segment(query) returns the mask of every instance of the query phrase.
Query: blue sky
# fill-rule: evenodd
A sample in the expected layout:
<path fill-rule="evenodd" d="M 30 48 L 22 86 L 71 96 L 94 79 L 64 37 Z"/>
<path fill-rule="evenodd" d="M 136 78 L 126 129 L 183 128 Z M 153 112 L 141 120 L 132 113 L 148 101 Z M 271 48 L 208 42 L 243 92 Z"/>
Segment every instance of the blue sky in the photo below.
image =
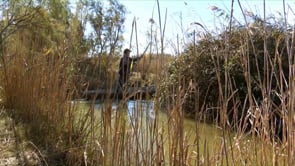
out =
<path fill-rule="evenodd" d="M 217 7 L 225 11 L 225 13 L 230 13 L 231 5 L 231 0 L 159 0 L 160 5 L 162 25 L 164 21 L 165 11 L 167 8 L 167 21 L 165 35 L 165 52 L 175 54 L 175 46 L 177 42 L 177 36 L 179 37 L 180 49 L 189 39 L 184 35 L 191 30 L 202 31 L 201 27 L 192 26 L 191 23 L 196 22 L 201 24 L 211 31 L 218 31 L 218 28 L 222 28 L 219 26 L 226 23 L 215 15 L 217 14 L 212 9 L 212 7 Z M 150 25 L 149 21 L 152 16 L 155 22 L 154 27 L 159 29 L 159 23 L 157 3 L 156 0 L 119 0 L 119 2 L 126 6 L 128 12 L 126 16 L 124 39 L 125 38 L 124 48 L 129 46 L 133 19 L 136 18 L 138 36 L 139 52 L 143 52 L 146 47 L 149 40 L 147 33 L 150 29 Z M 263 18 L 263 0 L 240 0 L 243 10 L 259 15 Z M 266 15 L 268 16 L 272 14 L 278 17 L 279 13 L 283 14 L 283 0 L 266 0 Z M 288 21 L 293 24 L 295 21 L 295 0 L 285 0 L 286 8 L 286 13 L 288 17 Z M 238 19 L 241 23 L 245 23 L 241 14 L 241 10 L 238 4 L 237 0 L 234 0 L 234 17 Z M 131 44 L 131 49 L 135 50 L 136 48 L 135 38 L 133 37 Z M 136 50 L 132 52 L 136 55 Z"/>

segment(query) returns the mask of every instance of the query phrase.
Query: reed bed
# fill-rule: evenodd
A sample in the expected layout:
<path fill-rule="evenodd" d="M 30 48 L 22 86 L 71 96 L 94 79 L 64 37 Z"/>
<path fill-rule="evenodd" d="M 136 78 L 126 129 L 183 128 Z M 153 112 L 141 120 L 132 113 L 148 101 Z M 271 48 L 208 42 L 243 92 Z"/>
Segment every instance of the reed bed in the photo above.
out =
<path fill-rule="evenodd" d="M 177 76 L 178 84 L 174 84 L 170 94 L 161 98 L 151 98 L 152 106 L 142 98 L 143 93 L 130 104 L 128 96 L 119 101 L 109 98 L 105 98 L 99 109 L 94 99 L 84 104 L 72 98 L 77 96 L 72 71 L 76 59 L 71 57 L 66 44 L 70 45 L 69 40 L 67 44 L 58 43 L 53 47 L 44 50 L 40 49 L 45 40 L 39 34 L 33 33 L 30 39 L 30 43 L 24 41 L 21 34 L 28 31 L 21 31 L 14 34 L 14 47 L 2 49 L 2 55 L 14 55 L 6 56 L 3 60 L 9 64 L 2 73 L 1 96 L 3 104 L 15 121 L 19 124 L 25 126 L 25 136 L 37 147 L 41 165 L 151 165 L 291 165 L 295 163 L 294 151 L 295 147 L 294 112 L 294 28 L 283 37 L 277 38 L 273 55 L 269 52 L 267 30 L 266 25 L 262 23 L 263 43 L 263 68 L 258 64 L 259 60 L 252 33 L 252 29 L 248 26 L 237 42 L 241 44 L 239 52 L 235 54 L 238 58 L 232 56 L 232 44 L 231 38 L 234 30 L 232 26 L 233 16 L 231 11 L 225 44 L 221 45 L 218 50 L 213 46 L 207 47 L 205 51 L 210 53 L 210 59 L 213 64 L 212 70 L 216 79 L 217 105 L 213 106 L 209 104 L 197 102 L 193 103 L 197 111 L 188 120 L 186 116 L 185 103 L 190 94 L 196 94 L 195 99 L 199 101 L 208 96 L 201 96 L 200 91 L 205 87 L 199 87 L 196 80 L 185 80 L 181 74 Z M 167 9 L 163 26 L 161 20 L 160 4 L 157 0 L 160 31 L 160 46 L 151 24 L 151 41 L 150 56 L 145 57 L 146 64 L 139 64 L 138 68 L 144 75 L 146 71 L 153 72 L 153 79 L 146 75 L 143 84 L 148 83 L 157 84 L 157 88 L 162 89 L 158 83 L 170 77 L 164 59 L 175 61 L 180 57 L 165 57 L 164 48 Z M 242 102 L 237 94 L 237 88 L 230 72 L 230 64 L 233 59 L 243 64 L 241 70 L 246 81 L 246 96 Z M 251 73 L 249 52 L 254 52 L 254 66 L 258 70 L 257 83 L 262 99 L 259 103 L 252 89 Z M 284 53 L 280 48 L 281 46 L 287 50 L 288 76 L 285 75 L 282 63 L 282 57 Z M 210 110 L 216 111 L 217 116 L 210 120 L 209 128 L 204 127 L 204 122 L 209 122 L 206 118 L 207 114 Z M 273 121 L 274 113 L 281 123 L 281 139 L 276 135 L 277 123 Z M 281 104 L 275 106 L 271 100 L 274 91 Z M 115 80 L 111 80 L 108 88 L 112 88 Z M 209 40 L 213 39 L 211 34 L 206 34 Z M 192 44 L 195 49 L 197 43 L 194 39 Z M 277 86 L 276 90 L 272 88 L 273 81 Z M 156 50 L 158 54 L 152 55 L 152 50 Z M 186 129 L 189 120 L 191 127 Z M 198 56 L 194 49 L 192 55 Z M 208 137 L 207 132 L 212 132 Z M 112 103 L 116 103 L 115 109 Z M 239 114 L 246 116 L 235 116 Z"/>

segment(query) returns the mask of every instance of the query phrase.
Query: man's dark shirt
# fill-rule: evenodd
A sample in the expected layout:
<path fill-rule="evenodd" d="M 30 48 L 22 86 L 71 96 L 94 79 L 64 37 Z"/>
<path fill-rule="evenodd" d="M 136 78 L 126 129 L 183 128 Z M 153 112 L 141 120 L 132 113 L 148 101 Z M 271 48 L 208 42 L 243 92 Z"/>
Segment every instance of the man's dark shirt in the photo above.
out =
<path fill-rule="evenodd" d="M 120 61 L 119 68 L 119 82 L 121 87 L 123 87 L 124 84 L 128 81 L 131 70 L 131 64 L 136 62 L 136 61 L 140 59 L 139 57 L 135 58 L 126 57 L 122 57 Z"/>

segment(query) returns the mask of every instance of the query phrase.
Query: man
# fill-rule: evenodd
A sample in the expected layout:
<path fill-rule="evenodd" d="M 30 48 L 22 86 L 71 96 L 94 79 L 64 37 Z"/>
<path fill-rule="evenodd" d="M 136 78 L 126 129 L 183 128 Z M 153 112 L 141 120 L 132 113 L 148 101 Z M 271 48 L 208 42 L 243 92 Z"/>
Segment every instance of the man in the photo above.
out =
<path fill-rule="evenodd" d="M 132 65 L 142 57 L 139 57 L 131 58 L 130 55 L 131 50 L 129 49 L 125 49 L 123 53 L 123 57 L 120 59 L 119 70 L 119 85 L 121 89 L 121 90 L 127 86 L 126 84 L 129 78 L 131 70 L 132 70 Z"/>

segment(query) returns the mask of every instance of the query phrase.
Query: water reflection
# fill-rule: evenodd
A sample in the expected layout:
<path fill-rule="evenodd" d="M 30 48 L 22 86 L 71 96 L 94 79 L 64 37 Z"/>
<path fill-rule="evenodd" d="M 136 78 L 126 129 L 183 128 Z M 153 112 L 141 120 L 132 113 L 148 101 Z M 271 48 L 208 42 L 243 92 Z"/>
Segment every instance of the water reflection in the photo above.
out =
<path fill-rule="evenodd" d="M 106 103 L 105 103 L 102 101 L 96 101 L 94 105 L 94 109 L 96 110 L 100 110 L 104 108 Z M 111 107 L 112 110 L 116 111 L 117 109 L 118 103 L 116 102 L 112 102 Z"/>
<path fill-rule="evenodd" d="M 111 107 L 112 111 L 126 111 L 127 113 L 129 123 L 144 120 L 150 123 L 155 119 L 154 106 L 154 101 L 150 100 L 130 100 L 126 102 L 122 108 L 122 103 L 118 102 L 107 103 L 102 101 L 96 101 L 94 105 L 94 109 L 98 111 L 100 111 L 110 107 L 111 104 Z"/>
<path fill-rule="evenodd" d="M 142 111 L 146 113 L 146 115 L 148 118 L 153 119 L 155 118 L 154 111 L 154 103 L 153 101 L 137 100 L 130 100 L 129 102 L 128 100 L 127 107 L 129 117 L 133 118 L 137 116 L 138 116 L 138 111 Z"/>
<path fill-rule="evenodd" d="M 122 108 L 120 105 L 120 102 L 116 102 L 108 103 L 104 101 L 97 101 L 93 103 L 86 101 L 85 102 L 79 101 L 80 109 L 88 109 L 92 105 L 96 111 L 95 110 L 98 121 L 101 119 L 101 111 L 106 109 L 107 105 L 111 104 L 111 107 L 114 112 L 118 112 L 127 113 L 124 115 L 128 116 L 128 121 L 136 122 L 136 120 L 143 122 L 147 122 L 142 127 L 148 127 L 151 123 L 157 119 L 158 124 L 161 125 L 158 127 L 168 127 L 169 115 L 167 117 L 167 113 L 162 111 L 158 111 L 157 117 L 155 114 L 154 107 L 154 101 L 150 100 L 130 100 L 126 102 L 126 107 Z M 219 128 L 216 128 L 215 124 L 198 123 L 193 119 L 183 118 L 183 131 L 196 131 L 196 124 L 198 128 L 198 134 L 202 136 L 201 139 L 207 140 L 205 139 L 216 137 L 220 138 L 221 133 Z M 112 114 L 115 115 L 117 114 Z"/>
<path fill-rule="evenodd" d="M 89 108 L 90 106 L 94 107 L 97 118 L 97 122 L 98 121 L 106 123 L 112 122 L 115 129 L 115 123 L 121 123 L 121 117 L 124 122 L 127 122 L 126 131 L 128 134 L 129 143 L 135 146 L 130 147 L 135 147 L 139 146 L 143 149 L 152 149 L 155 140 L 159 134 L 165 140 L 163 143 L 165 149 L 169 149 L 168 143 L 174 142 L 173 138 L 177 138 L 180 139 L 177 134 L 183 132 L 184 136 L 183 140 L 188 144 L 193 145 L 189 148 L 194 151 L 197 151 L 194 146 L 197 139 L 200 145 L 204 144 L 204 146 L 200 146 L 199 149 L 200 152 L 216 147 L 220 147 L 219 144 L 223 143 L 221 130 L 213 125 L 197 122 L 193 119 L 184 118 L 177 121 L 177 115 L 173 116 L 165 112 L 160 110 L 155 115 L 154 101 L 150 100 L 128 100 L 123 108 L 121 102 L 115 102 L 109 103 L 105 101 L 97 101 L 94 103 L 84 103 L 84 106 L 80 101 L 80 106 L 85 109 Z M 111 118 L 105 121 L 101 121 L 102 117 L 110 114 Z M 109 113 L 109 109 L 111 105 L 112 111 Z M 98 125 L 104 127 L 107 125 Z M 116 119 L 120 117 L 120 120 Z"/>

